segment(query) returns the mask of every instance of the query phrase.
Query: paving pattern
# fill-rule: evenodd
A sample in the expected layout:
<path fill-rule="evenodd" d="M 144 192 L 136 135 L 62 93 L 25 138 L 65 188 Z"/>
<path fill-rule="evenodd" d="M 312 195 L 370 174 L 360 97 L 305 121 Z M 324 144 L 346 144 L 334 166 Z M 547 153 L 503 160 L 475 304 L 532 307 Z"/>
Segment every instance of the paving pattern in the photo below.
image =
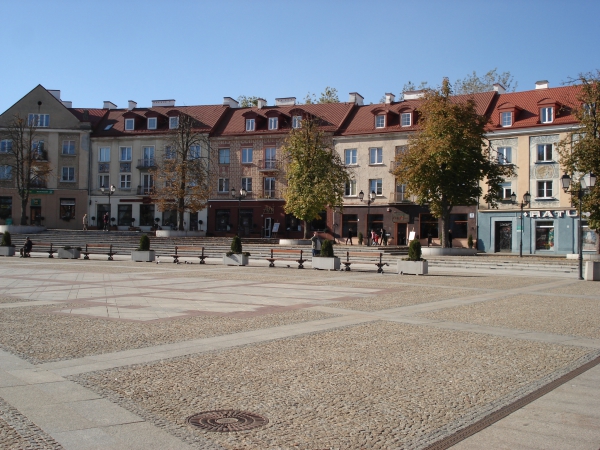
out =
<path fill-rule="evenodd" d="M 427 448 L 513 404 L 600 356 L 599 297 L 596 284 L 563 278 L 433 272 L 429 277 L 378 275 L 368 266 L 353 272 L 333 272 L 264 267 L 227 268 L 220 265 L 137 264 L 124 261 L 57 261 L 0 259 L 0 402 L 0 447 L 5 448 L 67 448 L 336 449 Z M 190 425 L 186 420 L 197 413 L 224 410 L 241 411 L 267 418 L 254 429 L 235 431 L 246 419 L 219 415 L 213 425 L 234 431 L 212 432 Z M 591 442 L 600 442 L 600 432 L 591 432 Z"/>

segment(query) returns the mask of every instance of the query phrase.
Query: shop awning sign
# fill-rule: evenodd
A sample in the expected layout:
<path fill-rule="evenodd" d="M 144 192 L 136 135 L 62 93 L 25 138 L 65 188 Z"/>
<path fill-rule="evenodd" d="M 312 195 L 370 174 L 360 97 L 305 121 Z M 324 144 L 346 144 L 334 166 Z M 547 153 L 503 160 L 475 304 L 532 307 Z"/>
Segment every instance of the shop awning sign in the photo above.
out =
<path fill-rule="evenodd" d="M 48 189 L 30 189 L 29 192 L 31 194 L 53 194 L 54 192 L 54 190 Z"/>
<path fill-rule="evenodd" d="M 392 222 L 395 223 L 408 223 L 409 221 L 409 214 L 406 213 L 402 211 L 395 211 L 393 212 L 392 213 Z"/>
<path fill-rule="evenodd" d="M 540 218 L 550 218 L 577 217 L 579 213 L 575 210 L 557 211 L 547 211 L 541 210 L 539 211 L 527 211 L 523 212 L 523 217 Z"/>

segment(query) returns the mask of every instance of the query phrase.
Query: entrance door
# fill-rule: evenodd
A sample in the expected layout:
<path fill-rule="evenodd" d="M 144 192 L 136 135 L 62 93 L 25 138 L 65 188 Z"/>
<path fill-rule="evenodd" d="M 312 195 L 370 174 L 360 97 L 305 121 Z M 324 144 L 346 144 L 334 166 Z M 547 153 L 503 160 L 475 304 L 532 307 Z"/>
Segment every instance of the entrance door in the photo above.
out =
<path fill-rule="evenodd" d="M 271 236 L 272 223 L 272 219 L 271 217 L 267 217 L 266 219 L 265 217 L 264 228 L 264 237 L 266 238 L 270 238 Z"/>
<path fill-rule="evenodd" d="M 512 222 L 496 222 L 495 237 L 495 252 L 512 252 Z"/>
<path fill-rule="evenodd" d="M 41 207 L 37 206 L 33 207 L 31 207 L 30 212 L 30 225 L 41 225 Z"/>
<path fill-rule="evenodd" d="M 405 223 L 397 223 L 397 228 L 396 245 L 407 245 L 407 224 Z"/>

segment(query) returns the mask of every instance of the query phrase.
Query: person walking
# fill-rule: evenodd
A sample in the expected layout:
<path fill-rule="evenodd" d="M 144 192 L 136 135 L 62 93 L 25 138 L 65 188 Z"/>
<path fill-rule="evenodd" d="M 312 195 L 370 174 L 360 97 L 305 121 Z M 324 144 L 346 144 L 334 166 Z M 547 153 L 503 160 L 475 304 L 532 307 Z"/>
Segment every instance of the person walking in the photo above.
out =
<path fill-rule="evenodd" d="M 312 256 L 314 257 L 320 255 L 321 245 L 320 239 L 316 231 L 315 231 L 313 235 L 313 237 L 311 237 L 312 247 Z"/>
<path fill-rule="evenodd" d="M 352 239 L 353 237 L 353 232 L 351 228 L 349 228 L 347 234 L 347 238 L 345 244 L 347 245 L 349 240 L 351 246 L 352 245 L 353 245 Z"/>
<path fill-rule="evenodd" d="M 104 231 L 109 231 L 109 216 L 108 212 L 106 212 L 103 217 L 104 229 Z"/>
<path fill-rule="evenodd" d="M 449 230 L 448 233 L 448 239 L 449 247 L 452 248 L 452 238 L 453 240 L 452 234 L 452 230 Z"/>
<path fill-rule="evenodd" d="M 87 214 L 88 213 L 84 214 L 82 221 L 83 225 L 83 231 L 87 231 L 88 229 L 88 218 Z"/>

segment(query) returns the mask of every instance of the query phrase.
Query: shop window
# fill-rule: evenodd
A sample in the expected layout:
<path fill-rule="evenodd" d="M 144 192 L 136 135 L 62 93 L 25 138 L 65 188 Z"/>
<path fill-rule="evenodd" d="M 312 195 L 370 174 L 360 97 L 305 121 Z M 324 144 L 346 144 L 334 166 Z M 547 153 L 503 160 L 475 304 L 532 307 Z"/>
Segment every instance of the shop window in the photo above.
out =
<path fill-rule="evenodd" d="M 432 238 L 439 238 L 439 223 L 437 218 L 430 214 L 420 214 L 420 238 L 424 239 L 431 235 Z"/>
<path fill-rule="evenodd" d="M 218 231 L 225 232 L 230 230 L 230 209 L 222 210 L 216 210 L 216 221 L 215 230 Z"/>
<path fill-rule="evenodd" d="M 69 198 L 60 198 L 60 218 L 67 221 L 75 218 L 75 199 Z"/>
<path fill-rule="evenodd" d="M 583 236 L 582 234 L 583 250 L 588 251 L 595 252 L 598 235 L 595 231 L 589 228 L 588 221 L 582 221 L 582 230 Z"/>
<path fill-rule="evenodd" d="M 383 214 L 370 214 L 368 217 L 368 231 L 370 234 L 371 230 L 375 230 L 379 235 L 380 230 L 383 228 Z"/>
<path fill-rule="evenodd" d="M 0 197 L 0 220 L 5 220 L 9 218 L 12 218 L 12 197 Z"/>
<path fill-rule="evenodd" d="M 117 220 L 119 226 L 131 226 L 132 216 L 132 205 L 118 205 L 118 213 Z"/>
<path fill-rule="evenodd" d="M 554 221 L 536 221 L 536 250 L 554 250 Z"/>
<path fill-rule="evenodd" d="M 177 211 L 175 210 L 167 210 L 162 213 L 162 225 L 164 229 L 176 229 L 177 227 Z"/>
<path fill-rule="evenodd" d="M 340 237 L 346 238 L 348 235 L 348 231 L 352 229 L 352 235 L 357 238 L 358 230 L 358 214 L 343 214 L 342 219 L 342 236 Z"/>
<path fill-rule="evenodd" d="M 286 214 L 285 217 L 286 230 L 291 231 L 302 231 L 302 221 L 291 214 Z"/>
<path fill-rule="evenodd" d="M 468 238 L 468 214 L 450 214 L 450 228 L 452 232 L 452 238 Z"/>
<path fill-rule="evenodd" d="M 327 229 L 327 225 L 326 218 L 327 220 L 327 215 L 326 211 L 321 211 L 319 214 L 319 218 L 313 220 L 310 224 L 310 231 L 322 231 Z"/>
<path fill-rule="evenodd" d="M 154 226 L 155 222 L 154 220 L 155 210 L 155 205 L 151 204 L 141 204 L 140 207 L 140 226 Z"/>

